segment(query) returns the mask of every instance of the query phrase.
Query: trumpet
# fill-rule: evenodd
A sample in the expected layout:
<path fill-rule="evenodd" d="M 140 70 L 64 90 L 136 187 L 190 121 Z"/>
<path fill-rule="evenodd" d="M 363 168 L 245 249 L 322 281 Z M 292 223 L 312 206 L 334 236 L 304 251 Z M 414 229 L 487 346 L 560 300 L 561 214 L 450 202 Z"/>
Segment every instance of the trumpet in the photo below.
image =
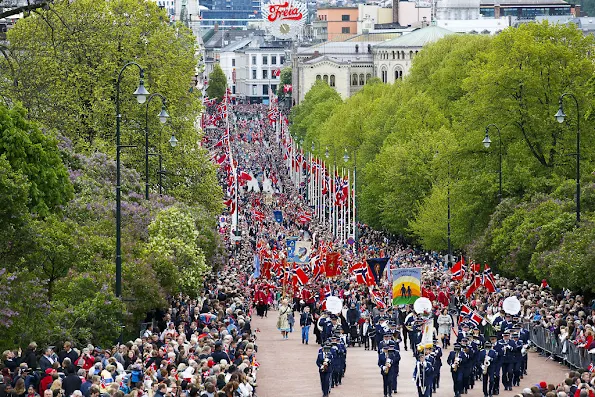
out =
<path fill-rule="evenodd" d="M 483 374 L 484 375 L 486 375 L 488 371 L 488 369 L 491 363 L 491 361 L 490 357 L 486 354 L 483 364 L 481 366 Z"/>
<path fill-rule="evenodd" d="M 389 371 L 392 364 L 392 360 L 389 358 L 387 358 L 384 368 L 384 374 L 388 374 Z"/>

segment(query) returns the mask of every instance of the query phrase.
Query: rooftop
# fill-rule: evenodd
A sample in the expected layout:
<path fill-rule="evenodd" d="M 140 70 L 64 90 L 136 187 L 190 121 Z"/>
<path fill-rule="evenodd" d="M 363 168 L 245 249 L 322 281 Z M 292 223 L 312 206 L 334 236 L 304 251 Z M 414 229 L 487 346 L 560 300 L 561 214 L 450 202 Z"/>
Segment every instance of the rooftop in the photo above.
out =
<path fill-rule="evenodd" d="M 555 5 L 570 6 L 570 4 L 563 0 L 480 0 L 480 6 L 492 6 L 496 5 L 503 6 L 525 6 L 548 5 Z"/>
<path fill-rule="evenodd" d="M 433 25 L 418 29 L 412 32 L 376 45 L 375 48 L 411 47 L 422 47 L 427 44 L 432 43 L 448 35 L 456 33 L 446 29 L 442 28 L 438 26 Z"/>
<path fill-rule="evenodd" d="M 373 63 L 373 55 L 365 53 L 363 54 L 358 54 L 358 56 L 354 56 L 354 54 L 348 55 L 322 55 L 311 58 L 304 62 L 304 65 L 310 65 L 318 63 L 327 60 L 339 64 L 356 64 L 360 63 L 371 64 Z"/>

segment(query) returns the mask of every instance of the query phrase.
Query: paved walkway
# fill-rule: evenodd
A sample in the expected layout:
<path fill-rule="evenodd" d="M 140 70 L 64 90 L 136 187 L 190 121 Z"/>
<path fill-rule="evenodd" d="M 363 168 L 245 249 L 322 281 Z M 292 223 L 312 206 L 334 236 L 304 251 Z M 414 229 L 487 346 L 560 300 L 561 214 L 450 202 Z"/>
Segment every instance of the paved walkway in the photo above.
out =
<path fill-rule="evenodd" d="M 288 340 L 282 340 L 280 334 L 276 329 L 277 311 L 269 311 L 268 318 L 253 317 L 252 329 L 258 329 L 257 338 L 258 351 L 257 356 L 260 366 L 257 382 L 258 386 L 257 391 L 258 397 L 277 397 L 281 396 L 302 397 L 322 397 L 317 367 L 315 361 L 319 346 L 315 344 L 315 337 L 311 332 L 309 345 L 302 345 L 299 326 L 290 336 Z M 346 374 L 341 385 L 333 389 L 330 396 L 341 397 L 383 397 L 382 380 L 377 363 L 377 353 L 373 351 L 365 351 L 363 347 L 348 348 Z M 543 380 L 558 384 L 564 380 L 568 368 L 530 352 L 529 363 L 529 374 L 521 382 L 521 387 L 516 387 L 511 391 L 501 391 L 500 396 L 511 397 L 518 393 L 525 387 L 529 387 Z M 398 395 L 416 397 L 417 393 L 412 380 L 412 375 L 415 361 L 410 351 L 402 351 L 398 384 Z M 453 397 L 452 380 L 446 361 L 447 351 L 444 355 L 440 387 L 434 397 Z M 468 393 L 465 397 L 482 397 L 481 384 L 476 383 L 476 387 Z"/>

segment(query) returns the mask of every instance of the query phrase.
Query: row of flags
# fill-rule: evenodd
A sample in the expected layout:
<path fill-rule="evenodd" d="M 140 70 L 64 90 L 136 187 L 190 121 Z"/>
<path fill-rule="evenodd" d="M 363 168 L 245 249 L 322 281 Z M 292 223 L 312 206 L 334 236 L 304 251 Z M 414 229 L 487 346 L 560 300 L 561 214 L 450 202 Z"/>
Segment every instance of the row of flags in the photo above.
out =
<path fill-rule="evenodd" d="M 488 264 L 485 263 L 483 273 L 481 270 L 481 265 L 477 263 L 470 263 L 470 270 L 472 276 L 473 274 L 473 279 L 465 294 L 468 299 L 477 289 L 483 286 L 490 292 L 496 292 L 495 284 L 496 285 L 494 277 Z M 461 258 L 450 270 L 452 280 L 464 280 L 467 270 L 463 256 Z"/>

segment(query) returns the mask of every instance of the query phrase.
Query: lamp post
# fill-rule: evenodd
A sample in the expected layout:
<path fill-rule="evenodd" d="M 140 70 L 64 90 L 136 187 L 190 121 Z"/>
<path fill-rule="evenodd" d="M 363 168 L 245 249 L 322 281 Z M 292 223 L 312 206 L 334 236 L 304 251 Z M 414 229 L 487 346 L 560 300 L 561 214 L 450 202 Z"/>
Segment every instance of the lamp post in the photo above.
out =
<path fill-rule="evenodd" d="M 159 194 L 161 197 L 162 193 L 162 178 L 165 173 L 166 175 L 166 172 L 163 168 L 162 161 L 161 138 L 161 133 L 160 131 L 159 144 L 159 149 L 158 153 L 149 153 L 150 156 L 158 156 L 159 162 L 159 169 L 157 173 L 158 174 Z M 176 138 L 174 133 L 173 132 L 170 138 L 169 143 L 172 148 L 176 147 L 178 142 Z"/>
<path fill-rule="evenodd" d="M 162 124 L 166 123 L 169 116 L 166 110 L 166 100 L 164 96 L 158 93 L 154 93 L 149 95 L 146 101 L 145 129 L 145 199 L 149 201 L 149 130 L 148 115 L 149 107 L 151 100 L 155 97 L 160 97 L 162 102 L 162 107 L 161 111 L 158 116 L 159 120 Z"/>
<path fill-rule="evenodd" d="M 488 124 L 485 129 L 485 136 L 482 142 L 485 148 L 490 148 L 491 142 L 489 135 L 489 131 L 490 127 L 494 127 L 498 131 L 499 147 L 499 194 L 498 198 L 500 203 L 502 200 L 502 147 L 501 132 L 499 128 L 496 124 Z"/>
<path fill-rule="evenodd" d="M 358 234 L 357 225 L 357 205 L 356 184 L 357 162 L 357 148 L 352 147 L 348 146 L 345 151 L 343 159 L 346 164 L 349 160 L 348 147 L 353 153 L 354 158 L 353 177 L 353 224 L 355 252 L 357 253 L 359 250 Z"/>
<path fill-rule="evenodd" d="M 578 101 L 574 94 L 570 93 L 563 93 L 559 98 L 559 107 L 558 111 L 555 115 L 556 120 L 560 123 L 564 123 L 566 116 L 563 109 L 563 101 L 564 97 L 568 96 L 572 98 L 576 104 L 577 118 L 576 148 L 576 217 L 576 225 L 578 226 L 580 222 L 580 111 Z"/>
<path fill-rule="evenodd" d="M 450 172 L 451 174 L 450 167 L 450 160 L 447 160 L 448 169 L 447 192 L 447 238 L 448 260 L 448 267 L 451 268 L 452 266 L 452 255 L 451 234 L 451 217 L 450 194 L 450 181 L 451 177 Z"/>
<path fill-rule="evenodd" d="M 137 89 L 133 94 L 136 98 L 139 104 L 144 104 L 149 93 L 144 86 L 144 70 L 140 65 L 135 62 L 128 62 L 123 66 L 118 75 L 116 82 L 116 259 L 116 292 L 116 297 L 120 298 L 122 294 L 121 282 L 122 274 L 121 241 L 121 174 L 120 170 L 121 166 L 120 155 L 122 148 L 133 146 L 128 145 L 121 145 L 120 140 L 121 135 L 120 130 L 121 117 L 120 110 L 120 84 L 124 70 L 132 65 L 136 66 L 139 70 L 139 85 Z"/>

